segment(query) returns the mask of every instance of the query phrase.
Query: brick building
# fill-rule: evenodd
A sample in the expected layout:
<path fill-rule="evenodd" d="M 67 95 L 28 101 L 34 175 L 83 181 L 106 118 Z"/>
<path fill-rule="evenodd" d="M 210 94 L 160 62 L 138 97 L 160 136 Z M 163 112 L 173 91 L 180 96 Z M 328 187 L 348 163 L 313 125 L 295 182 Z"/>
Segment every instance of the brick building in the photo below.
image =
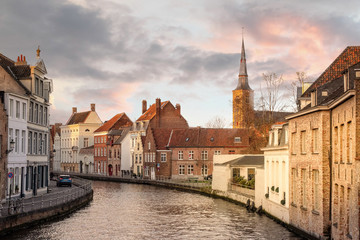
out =
<path fill-rule="evenodd" d="M 119 129 L 132 126 L 132 122 L 125 113 L 119 113 L 109 120 L 104 123 L 104 124 L 94 131 L 94 151 L 95 155 L 94 156 L 95 172 L 101 174 L 112 176 L 113 174 L 114 166 L 108 163 L 109 152 L 108 151 L 108 146 L 112 144 L 115 140 L 113 136 L 108 135 L 111 130 L 119 130 Z M 110 150 L 110 154 L 112 153 Z"/>
<path fill-rule="evenodd" d="M 172 129 L 167 145 L 167 149 L 171 150 L 171 155 L 172 167 L 171 174 L 173 179 L 182 179 L 192 177 L 202 178 L 212 174 L 213 168 L 213 156 L 223 154 L 236 154 L 247 153 L 249 146 L 249 137 L 247 129 L 218 129 L 204 128 L 196 127 L 198 128 L 178 129 Z"/>
<path fill-rule="evenodd" d="M 125 139 L 127 136 L 130 129 L 130 127 L 126 127 L 128 128 L 122 128 L 118 129 L 110 130 L 108 134 L 108 163 L 109 167 L 111 165 L 113 170 L 111 175 L 118 176 L 125 176 L 124 172 L 123 171 L 121 175 L 121 161 L 123 149 L 125 150 L 123 144 L 122 144 Z M 125 147 L 129 145 L 124 143 Z"/>
<path fill-rule="evenodd" d="M 311 103 L 296 113 L 289 116 L 290 148 L 290 200 L 291 204 L 289 208 L 291 224 L 316 237 L 322 238 L 331 236 L 332 239 L 359 239 L 359 170 L 360 164 L 359 160 L 360 148 L 358 144 L 360 140 L 360 123 L 358 115 L 360 111 L 360 47 L 347 47 L 303 95 L 306 99 L 308 95 Z"/>
<path fill-rule="evenodd" d="M 77 108 L 75 107 L 72 108 L 72 114 L 69 119 L 65 125 L 60 126 L 61 132 L 61 149 L 59 153 L 61 156 L 61 170 L 69 172 L 83 172 L 83 162 L 79 158 L 79 153 L 80 149 L 90 147 L 88 146 L 94 145 L 94 131 L 99 128 L 102 124 L 102 122 L 95 110 L 95 104 L 90 104 L 90 111 L 81 112 L 77 112 Z M 59 154 L 57 152 L 54 154 Z"/>

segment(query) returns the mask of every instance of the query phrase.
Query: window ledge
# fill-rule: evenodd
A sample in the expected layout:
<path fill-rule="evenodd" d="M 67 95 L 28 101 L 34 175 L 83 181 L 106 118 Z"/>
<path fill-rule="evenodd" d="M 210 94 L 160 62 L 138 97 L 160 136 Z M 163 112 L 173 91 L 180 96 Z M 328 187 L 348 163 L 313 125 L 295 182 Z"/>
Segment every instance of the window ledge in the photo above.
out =
<path fill-rule="evenodd" d="M 312 213 L 316 215 L 320 215 L 320 213 L 318 211 L 314 210 L 312 210 Z"/>

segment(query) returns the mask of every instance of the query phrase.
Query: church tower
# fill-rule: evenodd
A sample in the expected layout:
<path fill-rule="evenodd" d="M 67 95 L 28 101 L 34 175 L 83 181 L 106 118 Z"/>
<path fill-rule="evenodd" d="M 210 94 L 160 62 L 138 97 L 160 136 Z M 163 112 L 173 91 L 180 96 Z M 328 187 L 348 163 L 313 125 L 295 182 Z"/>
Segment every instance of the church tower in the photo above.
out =
<path fill-rule="evenodd" d="M 240 64 L 240 68 L 238 78 L 238 82 L 237 86 L 233 91 L 233 128 L 248 128 L 254 125 L 254 94 L 248 83 L 248 79 L 246 61 L 244 42 L 244 40 L 242 37 L 242 46 Z"/>

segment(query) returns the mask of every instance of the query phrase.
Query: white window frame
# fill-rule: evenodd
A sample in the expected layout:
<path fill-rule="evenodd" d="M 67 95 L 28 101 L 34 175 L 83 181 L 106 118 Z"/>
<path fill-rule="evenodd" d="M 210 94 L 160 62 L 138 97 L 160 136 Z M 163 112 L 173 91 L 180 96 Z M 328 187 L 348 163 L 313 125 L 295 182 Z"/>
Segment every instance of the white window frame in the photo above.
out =
<path fill-rule="evenodd" d="M 183 160 L 184 159 L 183 156 L 183 152 L 184 151 L 180 150 L 178 152 L 178 160 Z"/>
<path fill-rule="evenodd" d="M 165 153 L 161 153 L 161 162 L 166 162 L 167 160 L 167 154 Z"/>

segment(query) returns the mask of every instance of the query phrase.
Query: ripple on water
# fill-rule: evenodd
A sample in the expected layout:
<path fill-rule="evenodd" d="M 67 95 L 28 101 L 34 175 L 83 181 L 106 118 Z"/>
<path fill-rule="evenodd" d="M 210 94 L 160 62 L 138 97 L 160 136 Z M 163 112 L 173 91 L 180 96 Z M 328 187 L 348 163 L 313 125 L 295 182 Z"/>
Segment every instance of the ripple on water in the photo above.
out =
<path fill-rule="evenodd" d="M 93 182 L 94 194 L 94 199 L 88 206 L 61 220 L 44 224 L 33 228 L 20 231 L 8 236 L 8 239 L 47 239 L 52 240 L 91 239 L 181 239 L 300 239 L 280 225 L 265 217 L 247 211 L 243 207 L 218 199 L 214 199 L 200 195 L 188 193 L 145 185 L 102 182 Z"/>

